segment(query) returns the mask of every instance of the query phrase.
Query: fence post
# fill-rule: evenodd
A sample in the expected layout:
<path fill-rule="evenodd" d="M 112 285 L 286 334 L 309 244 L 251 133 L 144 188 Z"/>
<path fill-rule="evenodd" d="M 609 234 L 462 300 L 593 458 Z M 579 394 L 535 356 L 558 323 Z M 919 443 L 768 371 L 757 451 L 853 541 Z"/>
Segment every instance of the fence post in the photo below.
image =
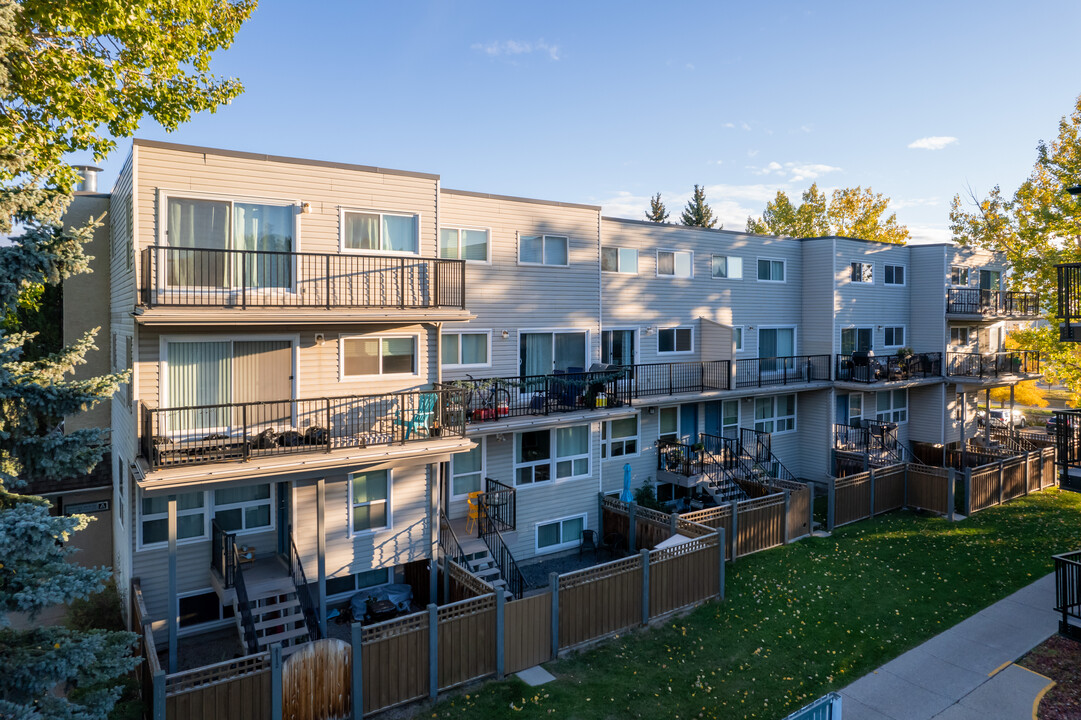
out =
<path fill-rule="evenodd" d="M 956 476 L 954 468 L 949 468 L 947 482 L 948 482 L 947 491 L 947 514 L 948 520 L 952 522 L 954 520 L 955 504 L 955 482 Z"/>
<path fill-rule="evenodd" d="M 629 505 L 628 516 L 629 514 L 628 545 L 628 549 L 632 552 L 637 549 L 636 538 L 636 517 L 637 503 L 632 501 Z"/>
<path fill-rule="evenodd" d="M 640 552 L 642 563 L 641 607 L 642 624 L 647 626 L 650 616 L 650 564 L 649 559 L 650 551 L 643 548 Z"/>
<path fill-rule="evenodd" d="M 362 625 L 358 622 L 353 622 L 351 626 L 352 670 L 351 686 L 352 694 L 352 709 L 351 720 L 362 720 L 364 708 L 363 688 Z"/>
<path fill-rule="evenodd" d="M 153 720 L 166 720 L 166 709 L 165 705 L 166 693 L 166 673 L 162 670 L 158 670 L 153 677 Z"/>
<path fill-rule="evenodd" d="M 505 593 L 497 589 L 495 594 L 496 608 L 496 673 L 497 679 L 502 679 L 505 674 L 505 644 L 504 640 L 505 634 Z"/>
<path fill-rule="evenodd" d="M 673 511 L 670 515 L 669 520 L 671 534 L 673 535 L 677 534 L 678 520 L 679 517 L 677 512 Z"/>
<path fill-rule="evenodd" d="M 972 513 L 972 489 L 971 468 L 966 467 L 964 470 L 964 505 L 966 517 L 970 517 Z"/>
<path fill-rule="evenodd" d="M 1003 493 L 1004 476 L 1003 461 L 999 460 L 997 465 L 998 495 L 998 503 L 999 505 L 1003 504 L 1004 492 Z"/>
<path fill-rule="evenodd" d="M 790 544 L 789 514 L 791 509 L 790 503 L 791 499 L 791 491 L 785 488 L 784 493 L 784 544 Z"/>
<path fill-rule="evenodd" d="M 1029 492 L 1029 481 L 1030 475 L 1029 470 L 1031 453 L 1027 450 L 1024 454 L 1022 477 L 1023 481 L 1023 495 L 1027 495 Z"/>
<path fill-rule="evenodd" d="M 731 511 L 731 532 L 732 540 L 731 561 L 734 563 L 737 557 L 738 543 L 738 528 L 737 513 L 738 501 L 733 500 L 729 503 Z"/>
<path fill-rule="evenodd" d="M 272 720 L 282 720 L 283 711 L 282 702 L 282 647 L 280 643 L 275 643 L 270 646 L 271 666 L 271 714 Z"/>
<path fill-rule="evenodd" d="M 559 575 L 553 571 L 549 576 L 551 595 L 551 659 L 554 660 L 558 658 L 559 640 Z"/>
<path fill-rule="evenodd" d="M 904 466 L 903 500 L 903 506 L 907 508 L 908 506 L 908 496 L 909 474 L 909 470 L 911 463 L 905 463 Z"/>
<path fill-rule="evenodd" d="M 873 468 L 868 471 L 869 478 L 870 512 L 870 517 L 873 518 L 875 514 L 875 472 Z"/>
<path fill-rule="evenodd" d="M 723 526 L 717 528 L 719 562 L 719 597 L 722 602 L 725 598 L 725 553 L 726 555 L 725 530 Z"/>
<path fill-rule="evenodd" d="M 830 478 L 827 490 L 827 532 L 833 533 L 835 526 L 835 513 L 836 491 L 835 486 L 836 478 Z"/>
<path fill-rule="evenodd" d="M 809 505 L 808 526 L 808 536 L 813 536 L 814 520 L 815 485 L 809 483 L 806 485 L 809 495 L 808 507 Z"/>
<path fill-rule="evenodd" d="M 434 700 L 438 694 L 438 606 L 432 603 L 427 606 L 428 612 L 429 634 L 429 698 Z"/>

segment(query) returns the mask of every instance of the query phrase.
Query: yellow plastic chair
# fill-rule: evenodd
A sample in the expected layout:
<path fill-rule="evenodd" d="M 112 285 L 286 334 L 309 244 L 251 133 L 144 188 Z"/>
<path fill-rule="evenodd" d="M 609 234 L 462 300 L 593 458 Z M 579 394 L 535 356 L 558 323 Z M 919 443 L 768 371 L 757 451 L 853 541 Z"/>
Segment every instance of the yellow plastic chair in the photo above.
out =
<path fill-rule="evenodd" d="M 481 493 L 478 491 L 468 493 L 467 501 L 468 509 L 466 529 L 466 534 L 471 534 L 476 531 L 479 517 L 479 503 L 478 498 Z"/>

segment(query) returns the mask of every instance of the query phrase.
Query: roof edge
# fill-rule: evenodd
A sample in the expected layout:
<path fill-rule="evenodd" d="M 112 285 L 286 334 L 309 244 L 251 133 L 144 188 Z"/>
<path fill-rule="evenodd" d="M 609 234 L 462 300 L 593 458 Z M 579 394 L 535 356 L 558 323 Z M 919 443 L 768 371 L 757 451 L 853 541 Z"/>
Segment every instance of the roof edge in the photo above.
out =
<path fill-rule="evenodd" d="M 446 188 L 441 188 L 440 192 L 445 194 L 517 202 L 583 209 L 601 211 L 601 206 L 522 197 L 479 192 Z"/>

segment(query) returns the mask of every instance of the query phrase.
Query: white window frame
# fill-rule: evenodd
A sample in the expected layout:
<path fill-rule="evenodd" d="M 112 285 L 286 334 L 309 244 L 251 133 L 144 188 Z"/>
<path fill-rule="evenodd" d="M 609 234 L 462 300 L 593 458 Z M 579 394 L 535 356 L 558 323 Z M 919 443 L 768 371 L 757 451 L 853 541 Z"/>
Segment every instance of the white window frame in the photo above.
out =
<path fill-rule="evenodd" d="M 658 328 L 657 335 L 657 354 L 666 356 L 671 355 L 687 355 L 695 353 L 695 335 L 693 326 L 680 325 L 670 327 Z M 664 351 L 660 349 L 660 341 L 661 333 L 668 331 L 673 331 L 673 348 L 677 348 L 678 330 L 690 330 L 690 350 L 682 350 L 674 349 L 670 351 Z"/>
<path fill-rule="evenodd" d="M 564 542 L 551 546 L 542 549 L 539 545 L 539 531 L 540 527 L 558 523 L 560 524 L 560 537 L 562 541 L 562 523 L 570 520 L 581 519 L 583 531 L 588 529 L 588 517 L 586 513 L 573 515 L 537 522 L 534 526 L 534 549 L 536 555 L 540 555 L 553 553 L 575 548 L 581 545 L 581 537 L 574 541 Z"/>
<path fill-rule="evenodd" d="M 957 265 L 951 265 L 950 270 L 950 283 L 952 287 L 961 288 L 970 287 L 971 283 L 971 274 L 969 266 Z M 954 281 L 955 276 L 959 273 L 957 271 L 963 272 L 965 277 L 965 283 L 961 284 Z"/>
<path fill-rule="evenodd" d="M 755 403 L 754 416 L 755 429 L 758 430 L 758 423 L 772 422 L 773 426 L 773 431 L 767 431 L 772 435 L 780 435 L 792 433 L 797 431 L 798 404 L 798 398 L 796 393 L 785 393 L 780 395 L 769 396 L 768 398 L 758 397 L 754 399 Z M 777 414 L 777 398 L 791 396 L 793 400 L 793 411 L 792 415 L 781 416 Z M 757 418 L 757 401 L 767 399 L 771 401 L 771 416 L 760 419 Z M 791 419 L 791 426 L 784 430 L 777 430 L 777 425 L 779 421 L 787 421 Z"/>
<path fill-rule="evenodd" d="M 787 329 L 792 331 L 793 347 L 793 351 L 792 355 L 787 357 L 795 357 L 799 356 L 798 338 L 798 326 L 794 325 L 760 325 L 756 332 L 756 342 L 758 343 L 757 352 L 761 358 L 761 335 L 763 330 L 780 330 Z M 785 357 L 787 356 L 777 356 L 780 357 Z"/>
<path fill-rule="evenodd" d="M 481 467 L 479 471 L 480 476 L 480 492 L 484 491 L 486 472 L 486 456 L 485 437 L 483 436 L 476 439 L 481 458 Z M 454 467 L 454 457 L 458 455 L 457 453 L 451 457 L 450 480 L 450 499 L 453 501 L 460 500 L 464 500 L 468 498 L 469 493 L 454 494 L 454 488 L 455 486 L 454 481 L 457 476 Z M 476 473 L 461 473 L 472 475 Z"/>
<path fill-rule="evenodd" d="M 179 611 L 179 600 L 181 599 L 203 595 L 213 595 L 219 599 L 219 619 L 181 627 L 178 621 L 177 630 L 177 637 L 184 637 L 199 634 L 215 629 L 227 627 L 236 623 L 235 617 L 224 617 L 225 606 L 213 588 L 208 586 L 200 589 L 177 593 L 178 602 L 177 606 Z"/>
<path fill-rule="evenodd" d="M 601 454 L 602 460 L 620 459 L 640 456 L 641 450 L 641 437 L 642 431 L 640 415 L 636 414 L 630 417 L 634 419 L 636 424 L 636 433 L 632 436 L 613 438 L 611 424 L 617 420 L 624 420 L 629 418 L 617 418 L 602 422 Z M 630 453 L 625 452 L 626 443 L 633 440 L 635 444 L 635 451 Z M 621 446 L 625 450 L 619 455 L 613 455 L 612 448 L 617 445 Z"/>
<path fill-rule="evenodd" d="M 660 441 L 663 435 L 667 435 L 671 433 L 664 432 L 661 426 L 661 415 L 666 410 L 675 410 L 676 416 L 676 437 L 674 441 L 677 442 L 687 434 L 683 432 L 682 423 L 683 418 L 682 405 L 677 404 L 675 405 L 667 405 L 658 407 L 657 414 L 657 423 L 656 428 L 658 441 Z"/>
<path fill-rule="evenodd" d="M 658 248 L 656 252 L 656 270 L 655 268 L 656 277 L 661 278 L 684 279 L 694 279 L 694 252 L 691 250 L 683 250 L 664 248 Z M 690 255 L 690 275 L 680 275 L 676 273 L 676 267 L 675 256 L 681 254 Z M 673 274 L 660 273 L 660 266 L 659 257 L 661 253 L 669 253 L 673 254 Z"/>
<path fill-rule="evenodd" d="M 441 226 L 439 229 L 439 236 L 437 240 L 437 256 L 441 259 L 459 259 L 471 264 L 486 265 L 490 265 L 492 261 L 492 233 L 491 228 L 487 227 L 455 226 Z M 466 259 L 462 257 L 461 231 L 484 232 L 486 235 L 486 258 L 482 260 Z M 442 247 L 442 233 L 446 230 L 452 230 L 457 232 L 458 236 L 458 245 L 457 243 L 458 254 L 458 258 L 445 258 L 441 255 Z"/>
<path fill-rule="evenodd" d="M 883 279 L 883 284 L 887 286 L 899 287 L 903 287 L 907 285 L 907 274 L 908 276 L 907 265 L 892 264 L 884 264 Z M 896 270 L 899 269 L 902 271 L 902 282 L 896 282 Z M 894 271 L 894 282 L 890 281 L 887 273 L 891 267 Z"/>
<path fill-rule="evenodd" d="M 787 283 L 787 259 L 783 258 L 766 256 L 756 256 L 756 278 L 758 282 L 779 284 L 783 284 Z M 764 260 L 769 261 L 771 265 L 770 279 L 761 279 L 759 272 L 759 262 Z M 772 262 L 782 262 L 782 267 L 783 279 L 777 280 L 772 278 Z"/>
<path fill-rule="evenodd" d="M 717 402 L 721 402 L 720 417 L 720 430 L 723 437 L 725 429 L 730 427 L 734 427 L 738 433 L 742 426 L 742 408 L 743 404 L 740 399 L 722 399 Z M 724 404 L 732 402 L 736 404 L 736 422 L 734 426 L 725 424 Z"/>
<path fill-rule="evenodd" d="M 711 256 L 710 276 L 713 280 L 743 280 L 743 257 L 739 256 L 727 255 L 716 253 Z M 723 258 L 725 261 L 725 275 L 720 276 L 715 273 L 715 262 L 717 258 Z M 739 262 L 739 275 L 731 275 L 731 267 L 733 259 Z"/>
<path fill-rule="evenodd" d="M 610 332 L 616 332 L 629 331 L 633 333 L 634 351 L 632 361 L 634 364 L 638 364 L 639 360 L 641 345 L 641 336 L 640 327 L 636 326 L 615 326 L 613 327 L 602 327 L 600 336 L 601 350 L 601 356 L 603 357 L 604 351 L 605 333 Z"/>
<path fill-rule="evenodd" d="M 735 351 L 739 353 L 744 351 L 744 333 L 745 329 L 743 325 L 733 326 L 733 341 L 735 344 Z"/>
<path fill-rule="evenodd" d="M 603 273 L 614 274 L 622 274 L 635 275 L 639 274 L 639 259 L 640 253 L 637 248 L 618 246 L 601 247 L 601 269 Z M 605 270 L 603 266 L 603 255 L 605 250 L 616 250 L 616 271 Z M 624 251 L 629 251 L 634 253 L 634 265 L 633 270 L 624 270 L 621 253 Z"/>
<path fill-rule="evenodd" d="M 175 493 L 179 496 L 198 493 L 203 495 L 203 505 L 198 509 L 181 510 L 178 502 L 177 513 L 178 523 L 181 516 L 204 514 L 203 530 L 201 535 L 188 538 L 177 538 L 177 546 L 210 541 L 210 507 L 205 491 L 196 491 L 194 492 Z M 168 548 L 168 540 L 149 544 L 143 542 L 143 524 L 145 520 L 153 520 L 168 519 L 168 510 L 162 513 L 153 513 L 149 515 L 143 515 L 143 493 L 140 491 L 137 501 L 137 509 L 136 528 L 138 535 L 137 550 Z"/>
<path fill-rule="evenodd" d="M 440 346 L 440 364 L 445 368 L 463 369 L 476 368 L 486 368 L 492 366 L 492 330 L 470 329 L 448 329 L 444 328 L 441 333 Z M 487 362 L 483 363 L 443 363 L 442 358 L 443 343 L 448 335 L 459 335 L 458 354 L 458 359 L 461 360 L 461 348 L 460 335 L 471 335 L 485 335 L 487 347 L 486 352 Z"/>
<path fill-rule="evenodd" d="M 588 423 L 579 423 L 574 425 L 529 429 L 524 429 L 515 433 L 513 451 L 514 473 L 514 487 L 519 491 L 538 486 L 542 487 L 589 477 L 592 471 L 592 425 Z M 517 447 L 520 435 L 529 432 L 538 432 L 546 430 L 549 434 L 549 458 L 540 460 L 523 462 L 519 462 L 517 458 Z M 587 453 L 562 457 L 558 455 L 557 429 L 568 429 L 573 427 L 584 427 L 589 438 Z M 549 480 L 539 481 L 534 480 L 528 483 L 518 484 L 518 469 L 526 467 L 534 468 L 546 464 L 550 466 Z M 587 459 L 586 473 L 558 478 L 557 464 L 561 462 L 571 462 L 573 471 L 574 460 Z"/>
<path fill-rule="evenodd" d="M 952 326 L 948 329 L 950 330 L 949 347 L 966 347 L 977 343 L 978 339 L 978 328 L 975 326 Z M 954 343 L 954 331 L 965 331 L 965 342 Z"/>
<path fill-rule="evenodd" d="M 553 334 L 552 342 L 553 346 L 552 351 L 553 362 L 555 357 L 555 334 L 584 334 L 584 364 L 583 371 L 587 371 L 591 361 L 591 331 L 587 328 L 519 328 L 516 340 L 516 372 L 520 372 L 521 364 L 521 339 L 524 334 Z M 546 374 L 550 374 L 555 371 L 553 366 Z"/>
<path fill-rule="evenodd" d="M 907 327 L 902 325 L 889 325 L 883 327 L 883 348 L 897 348 L 904 347 L 907 336 Z M 896 340 L 896 331 L 901 330 L 902 341 L 899 343 L 888 343 L 888 335 L 890 330 L 894 331 L 894 340 Z"/>
<path fill-rule="evenodd" d="M 369 572 L 383 571 L 386 579 L 382 582 L 378 583 L 358 589 L 356 583 L 356 575 L 360 573 L 347 573 L 353 580 L 353 589 L 346 591 L 327 595 L 327 602 L 333 602 L 348 598 L 357 592 L 379 587 L 393 583 L 394 579 L 393 575 L 394 567 L 386 568 L 373 568 Z M 338 579 L 340 578 L 327 577 L 327 580 Z"/>
<path fill-rule="evenodd" d="M 265 484 L 269 486 L 270 494 L 267 500 L 250 501 L 217 505 L 214 500 L 214 493 L 216 489 L 228 489 L 223 487 L 208 490 L 208 495 L 204 502 L 210 506 L 210 519 L 213 521 L 215 515 L 218 510 L 241 509 L 242 523 L 245 516 L 243 510 L 249 507 L 255 507 L 261 505 L 269 505 L 269 513 L 270 525 L 254 528 L 244 528 L 227 531 L 239 536 L 271 531 L 276 529 L 276 482 L 270 482 L 266 483 L 255 483 L 251 485 L 261 485 Z"/>
<path fill-rule="evenodd" d="M 839 332 L 838 339 L 839 343 L 838 348 L 839 354 L 843 354 L 844 347 L 843 338 L 843 333 L 848 330 L 855 331 L 855 345 L 858 349 L 859 330 L 868 330 L 871 343 L 870 348 L 865 352 L 873 352 L 875 349 L 875 327 L 872 325 L 867 325 L 857 326 L 853 325 L 839 328 Z M 854 348 L 853 352 L 862 352 Z"/>
<path fill-rule="evenodd" d="M 339 251 L 344 254 L 396 257 L 420 257 L 420 241 L 422 221 L 422 213 L 418 212 L 389 210 L 381 210 L 339 206 Z M 349 248 L 345 243 L 345 217 L 347 213 L 379 215 L 380 239 L 380 245 L 382 246 L 383 216 L 406 217 L 414 218 L 415 223 L 414 248 L 412 252 L 402 251 Z"/>
<path fill-rule="evenodd" d="M 570 237 L 565 235 L 553 235 L 545 234 L 537 235 L 527 234 L 519 232 L 517 235 L 517 243 L 518 247 L 517 260 L 519 265 L 539 267 L 570 267 Z M 545 262 L 545 253 L 547 241 L 550 238 L 564 240 L 566 245 L 566 254 L 567 262 L 559 264 Z M 541 262 L 530 262 L 522 260 L 522 238 L 541 238 Z"/>
<path fill-rule="evenodd" d="M 351 472 L 346 475 L 348 484 L 348 525 L 349 537 L 360 537 L 372 535 L 383 532 L 393 531 L 393 468 L 380 468 L 376 469 Z M 353 493 L 353 475 L 367 473 L 385 471 L 387 475 L 387 498 L 383 501 L 375 501 L 385 503 L 386 511 L 386 525 L 381 527 L 358 530 L 354 530 L 354 509 L 359 506 L 354 500 Z M 372 502 L 362 504 L 370 506 Z"/>
<path fill-rule="evenodd" d="M 376 335 L 359 335 L 345 334 L 339 335 L 338 348 L 339 382 L 354 382 L 359 380 L 384 379 L 403 379 L 420 377 L 421 346 L 421 333 L 388 333 Z M 380 372 L 376 374 L 364 375 L 345 375 L 345 341 L 353 339 L 370 340 L 378 340 L 380 344 Z M 381 353 L 381 341 L 385 339 L 401 339 L 411 337 L 414 341 L 414 360 L 412 373 L 382 373 L 383 357 Z"/>
<path fill-rule="evenodd" d="M 867 285 L 875 285 L 874 274 L 874 263 L 867 261 L 858 261 L 851 261 L 849 265 L 850 273 L 849 278 L 850 284 Z M 871 279 L 866 281 L 862 279 L 865 268 L 864 266 L 869 266 Z M 861 279 L 853 279 L 852 274 L 855 270 L 855 266 L 859 266 L 859 274 Z"/>
<path fill-rule="evenodd" d="M 875 394 L 875 417 L 878 422 L 892 422 L 898 424 L 904 424 L 908 422 L 908 403 L 909 397 L 907 388 L 877 391 Z M 878 398 L 884 393 L 888 395 L 890 408 L 881 412 L 878 408 Z M 904 407 L 894 406 L 894 392 L 904 392 L 905 402 Z M 903 419 L 897 419 L 898 413 L 904 413 Z"/>

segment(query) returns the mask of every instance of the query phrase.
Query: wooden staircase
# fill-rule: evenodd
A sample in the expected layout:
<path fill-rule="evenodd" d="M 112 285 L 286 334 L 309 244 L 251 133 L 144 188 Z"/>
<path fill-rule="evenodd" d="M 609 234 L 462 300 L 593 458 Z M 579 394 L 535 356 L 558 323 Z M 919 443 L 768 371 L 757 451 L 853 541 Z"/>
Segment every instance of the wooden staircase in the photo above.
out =
<path fill-rule="evenodd" d="M 267 650 L 273 643 L 281 643 L 283 650 L 283 656 L 287 656 L 309 640 L 309 629 L 295 588 L 290 578 L 286 575 L 283 581 L 278 587 L 262 587 L 248 598 L 248 608 L 252 617 L 255 633 L 255 642 L 260 652 Z M 234 602 L 234 614 L 241 637 L 246 636 L 241 619 L 241 609 L 238 602 Z"/>
<path fill-rule="evenodd" d="M 470 572 L 490 585 L 498 592 L 503 592 L 506 600 L 513 600 L 515 596 L 507 589 L 507 582 L 503 577 L 496 561 L 485 542 L 477 537 L 469 537 L 461 542 L 460 546 Z"/>

